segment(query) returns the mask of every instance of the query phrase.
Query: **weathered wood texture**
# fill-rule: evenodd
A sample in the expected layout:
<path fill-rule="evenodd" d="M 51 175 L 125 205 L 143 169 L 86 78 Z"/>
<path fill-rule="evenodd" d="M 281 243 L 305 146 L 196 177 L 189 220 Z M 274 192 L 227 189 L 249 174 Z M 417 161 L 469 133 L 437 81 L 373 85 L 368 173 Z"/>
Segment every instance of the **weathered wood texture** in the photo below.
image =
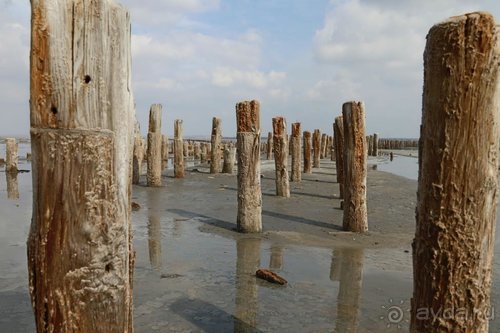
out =
<path fill-rule="evenodd" d="M 254 100 L 241 102 L 236 105 L 237 135 L 237 148 L 238 170 L 237 178 L 238 188 L 238 204 L 237 227 L 240 232 L 262 232 L 262 199 L 260 175 L 260 106 L 259 102 Z"/>
<path fill-rule="evenodd" d="M 272 151 L 273 153 L 273 134 L 272 132 L 268 132 L 268 135 L 266 147 L 266 159 L 269 160 L 273 158 Z"/>
<path fill-rule="evenodd" d="M 193 156 L 195 160 L 200 160 L 201 145 L 200 142 L 196 142 L 195 141 L 194 146 Z"/>
<path fill-rule="evenodd" d="M 291 164 L 292 164 L 291 169 L 291 181 L 296 182 L 301 182 L 301 160 L 302 150 L 301 144 L 302 140 L 301 135 L 301 123 L 292 123 L 291 140 L 290 142 L 292 155 Z"/>
<path fill-rule="evenodd" d="M 313 147 L 313 168 L 319 168 L 320 166 L 320 157 L 321 133 L 319 129 L 315 129 L 313 133 L 312 141 Z"/>
<path fill-rule="evenodd" d="M 234 166 L 236 159 L 236 148 L 232 147 L 229 147 L 224 149 L 223 158 L 223 167 L 222 172 L 225 173 L 232 174 L 233 172 Z"/>
<path fill-rule="evenodd" d="M 38 332 L 133 332 L 132 317 L 132 288 L 133 256 L 130 227 L 130 202 L 134 112 L 131 88 L 130 21 L 128 12 L 112 0 L 84 1 L 32 0 L 31 5 L 32 16 L 30 106 L 33 182 L 33 212 L 28 245 L 28 266 L 31 298 Z"/>
<path fill-rule="evenodd" d="M 8 199 L 19 199 L 19 194 L 18 177 L 18 173 L 16 172 L 5 172 L 6 178 L 7 191 L 7 195 Z"/>
<path fill-rule="evenodd" d="M 168 163 L 169 153 L 169 145 L 168 136 L 166 135 L 162 135 L 162 144 L 161 148 L 162 162 L 162 170 L 166 168 Z"/>
<path fill-rule="evenodd" d="M 339 183 L 339 194 L 341 199 L 345 198 L 344 197 L 344 137 L 343 116 L 335 117 L 334 130 L 335 150 L 336 158 L 335 162 L 336 166 L 336 175 L 337 183 Z"/>
<path fill-rule="evenodd" d="M 212 123 L 211 146 L 212 150 L 211 151 L 210 174 L 216 174 L 220 172 L 221 152 L 221 119 L 214 117 Z"/>
<path fill-rule="evenodd" d="M 148 140 L 147 151 L 147 186 L 161 186 L 162 182 L 161 176 L 162 166 L 162 139 L 161 128 L 162 106 L 161 104 L 153 104 L 150 109 L 149 118 L 149 126 L 147 140 Z"/>
<path fill-rule="evenodd" d="M 367 136 L 366 135 L 367 147 L 367 155 L 369 156 L 373 156 L 373 136 L 371 135 Z"/>
<path fill-rule="evenodd" d="M 322 159 L 326 157 L 326 150 L 327 140 L 327 136 L 324 132 L 321 136 L 320 147 L 320 158 Z"/>
<path fill-rule="evenodd" d="M 184 178 L 184 148 L 183 135 L 182 120 L 177 119 L 174 123 L 174 174 L 175 178 Z"/>
<path fill-rule="evenodd" d="M 276 117 L 272 119 L 273 131 L 273 140 L 275 167 L 275 171 L 276 195 L 288 198 L 290 195 L 290 191 L 288 169 L 288 153 L 286 123 L 285 117 Z"/>
<path fill-rule="evenodd" d="M 303 152 L 304 156 L 304 161 L 303 172 L 306 173 L 312 173 L 312 162 L 311 158 L 312 150 L 312 139 L 311 132 L 307 131 L 304 131 L 303 134 L 304 148 Z"/>
<path fill-rule="evenodd" d="M 134 129 L 133 164 L 132 181 L 133 184 L 139 184 L 140 180 L 140 176 L 142 171 L 142 165 L 144 154 L 144 147 L 142 138 L 140 132 L 140 125 L 136 120 L 135 124 Z"/>
<path fill-rule="evenodd" d="M 372 156 L 378 156 L 378 149 L 379 141 L 378 134 L 376 133 L 373 134 L 372 149 Z"/>
<path fill-rule="evenodd" d="M 7 138 L 5 139 L 6 151 L 6 156 L 5 171 L 8 172 L 17 172 L 18 170 L 18 144 L 15 138 Z"/>
<path fill-rule="evenodd" d="M 495 238 L 499 128 L 499 36 L 493 17 L 486 13 L 473 13 L 451 18 L 432 27 L 429 32 L 424 55 L 424 83 L 421 137 L 421 148 L 417 202 L 416 231 L 413 247 L 414 288 L 411 315 L 411 332 L 488 332 L 490 308 L 490 295 L 493 249 Z M 458 311 L 468 317 L 451 315 L 448 311 Z M 424 312 L 431 310 L 437 315 L 426 317 Z"/>
<path fill-rule="evenodd" d="M 347 231 L 358 232 L 362 233 L 368 230 L 366 199 L 367 156 L 366 151 L 365 120 L 364 104 L 361 102 L 348 102 L 343 104 L 344 151 L 343 150 L 344 166 L 344 202 L 343 229 Z"/>

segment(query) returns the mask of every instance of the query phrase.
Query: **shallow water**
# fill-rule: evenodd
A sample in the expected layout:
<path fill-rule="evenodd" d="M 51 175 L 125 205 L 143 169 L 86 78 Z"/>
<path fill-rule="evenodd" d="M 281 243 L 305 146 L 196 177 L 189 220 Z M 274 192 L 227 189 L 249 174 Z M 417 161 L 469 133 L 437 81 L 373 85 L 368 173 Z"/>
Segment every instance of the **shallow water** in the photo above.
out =
<path fill-rule="evenodd" d="M 230 232 L 202 232 L 209 218 L 200 214 L 187 215 L 171 207 L 179 193 L 172 193 L 172 187 L 150 188 L 134 185 L 133 200 L 143 207 L 133 214 L 134 245 L 136 252 L 136 263 L 134 275 L 134 320 L 136 332 L 398 332 L 408 331 L 409 310 L 412 287 L 411 253 L 408 253 L 409 244 L 403 248 L 373 249 L 304 246 L 272 241 L 265 238 L 254 238 Z M 19 199 L 7 192 L 7 175 L 0 171 L 0 332 L 34 332 L 33 317 L 27 289 L 26 243 L 31 215 L 31 173 L 20 173 L 17 178 Z M 256 268 L 271 268 L 289 281 L 288 286 L 277 286 L 254 278 Z M 498 256 L 499 244 L 496 244 L 494 270 L 493 303 L 500 299 L 498 284 L 500 270 Z M 500 328 L 497 321 L 492 321 L 490 332 L 497 332 Z M 30 169 L 30 164 L 21 161 L 23 169 Z M 175 186 L 188 186 L 191 180 L 186 180 L 184 184 Z M 217 216 L 216 206 L 212 215 Z"/>
<path fill-rule="evenodd" d="M 418 158 L 414 157 L 410 157 L 397 155 L 394 155 L 393 161 L 390 161 L 388 157 L 380 157 L 376 159 L 377 170 L 388 172 L 393 174 L 415 180 L 418 180 Z"/>

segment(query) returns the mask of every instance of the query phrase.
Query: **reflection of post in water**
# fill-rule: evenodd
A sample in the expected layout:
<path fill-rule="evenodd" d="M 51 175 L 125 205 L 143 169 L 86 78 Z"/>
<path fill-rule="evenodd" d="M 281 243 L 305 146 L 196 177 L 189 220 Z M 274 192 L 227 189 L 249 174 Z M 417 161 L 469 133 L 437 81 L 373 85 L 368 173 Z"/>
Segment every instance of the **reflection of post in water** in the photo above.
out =
<path fill-rule="evenodd" d="M 351 248 L 341 249 L 339 253 L 340 267 L 340 279 L 337 303 L 337 314 L 336 331 L 340 333 L 354 332 L 358 332 L 358 316 L 362 287 L 363 265 L 364 254 L 362 249 Z"/>
<path fill-rule="evenodd" d="M 7 186 L 7 193 L 8 199 L 19 199 L 18 180 L 18 175 L 17 171 L 13 171 L 15 172 L 5 172 L 6 176 Z"/>
<path fill-rule="evenodd" d="M 260 265 L 260 253 L 261 239 L 252 238 L 237 239 L 237 253 L 236 276 L 236 305 L 234 325 L 234 333 L 241 333 L 248 332 L 255 328 L 257 321 L 257 301 L 258 291 L 255 274 Z"/>
<path fill-rule="evenodd" d="M 341 256 L 342 251 L 340 250 L 333 250 L 332 252 L 332 256 L 330 270 L 330 280 L 333 281 L 339 281 L 340 279 L 340 274 L 341 264 L 340 266 L 342 255 Z"/>
<path fill-rule="evenodd" d="M 272 246 L 271 248 L 271 252 L 269 268 L 272 270 L 279 270 L 283 269 L 283 247 L 281 246 Z"/>
<path fill-rule="evenodd" d="M 148 192 L 148 236 L 148 241 L 150 264 L 153 269 L 160 270 L 162 266 L 161 236 L 161 222 L 159 211 L 160 204 L 159 195 L 156 190 L 150 189 Z"/>

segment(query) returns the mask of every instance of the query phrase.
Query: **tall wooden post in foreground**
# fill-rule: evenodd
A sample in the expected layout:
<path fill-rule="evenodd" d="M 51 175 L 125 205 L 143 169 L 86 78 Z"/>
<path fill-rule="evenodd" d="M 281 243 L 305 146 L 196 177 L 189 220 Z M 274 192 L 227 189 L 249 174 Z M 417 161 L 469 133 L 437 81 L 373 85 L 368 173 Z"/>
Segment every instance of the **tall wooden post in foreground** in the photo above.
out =
<path fill-rule="evenodd" d="M 211 144 L 211 153 L 210 174 L 216 174 L 220 172 L 221 152 L 221 127 L 220 129 L 221 119 L 214 117 L 212 125 Z"/>
<path fill-rule="evenodd" d="M 365 120 L 364 104 L 361 102 L 346 102 L 343 106 L 344 154 L 344 203 L 343 228 L 345 231 L 360 232 L 364 232 L 368 230 L 366 199 L 367 156 L 366 151 Z"/>
<path fill-rule="evenodd" d="M 339 183 L 339 190 L 340 198 L 343 199 L 344 197 L 344 133 L 343 118 L 344 117 L 340 116 L 335 118 L 334 129 L 335 150 L 336 156 L 336 173 L 337 183 Z"/>
<path fill-rule="evenodd" d="M 133 98 L 131 92 L 130 21 L 128 12 L 114 1 L 107 0 L 89 1 L 33 0 L 31 4 L 32 16 L 30 104 L 33 181 L 33 212 L 28 245 L 28 263 L 30 290 L 37 332 L 133 332 L 132 317 L 132 289 L 133 255 L 131 238 L 130 209 L 131 174 L 134 120 Z"/>
<path fill-rule="evenodd" d="M 500 62 L 498 34 L 493 17 L 486 13 L 473 13 L 451 18 L 432 27 L 429 32 L 424 57 L 424 84 L 421 138 L 421 148 L 417 202 L 416 232 L 413 246 L 414 288 L 411 315 L 411 332 L 488 332 L 490 312 L 490 290 L 496 214 L 498 157 L 500 126 L 498 79 Z"/>
<path fill-rule="evenodd" d="M 183 121 L 178 119 L 174 123 L 174 178 L 184 178 L 184 151 L 183 132 L 182 125 Z"/>
<path fill-rule="evenodd" d="M 315 129 L 313 133 L 312 141 L 313 147 L 313 168 L 319 168 L 320 166 L 320 152 L 321 138 L 321 134 L 319 129 Z"/>
<path fill-rule="evenodd" d="M 312 163 L 311 159 L 312 143 L 311 132 L 307 131 L 304 131 L 303 136 L 304 143 L 303 145 L 304 149 L 303 151 L 304 157 L 304 161 L 303 172 L 306 173 L 312 173 Z"/>
<path fill-rule="evenodd" d="M 18 144 L 15 138 L 7 138 L 5 139 L 6 149 L 6 162 L 5 171 L 8 172 L 17 172 L 18 170 Z"/>
<path fill-rule="evenodd" d="M 301 123 L 293 123 L 292 126 L 290 146 L 291 145 L 292 156 L 291 179 L 291 181 L 296 182 L 301 182 L 301 153 L 302 155 L 301 148 Z"/>
<path fill-rule="evenodd" d="M 237 150 L 238 168 L 237 172 L 238 194 L 238 202 L 237 227 L 240 232 L 262 232 L 262 198 L 260 176 L 260 105 L 257 100 L 240 102 L 236 106 L 237 134 Z"/>
<path fill-rule="evenodd" d="M 288 173 L 288 166 L 287 168 L 288 160 L 288 141 L 286 127 L 286 120 L 282 117 L 276 117 L 272 119 L 274 152 L 276 185 L 276 196 L 290 197 L 290 193 Z"/>
<path fill-rule="evenodd" d="M 162 108 L 161 104 L 153 104 L 150 109 L 149 119 L 149 123 L 147 153 L 147 186 L 161 186 L 162 182 L 161 178 L 162 164 L 162 145 L 161 124 Z"/>

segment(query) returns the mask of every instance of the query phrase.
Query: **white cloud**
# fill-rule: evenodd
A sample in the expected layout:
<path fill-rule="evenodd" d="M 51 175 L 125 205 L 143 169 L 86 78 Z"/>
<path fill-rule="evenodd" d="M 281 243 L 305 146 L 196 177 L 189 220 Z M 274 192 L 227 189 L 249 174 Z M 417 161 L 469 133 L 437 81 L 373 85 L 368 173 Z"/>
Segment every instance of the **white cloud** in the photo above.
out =
<path fill-rule="evenodd" d="M 279 83 L 286 77 L 286 73 L 273 71 L 267 73 L 255 70 L 251 71 L 244 71 L 233 68 L 225 67 L 216 67 L 212 74 L 212 83 L 217 86 L 222 87 L 229 87 L 238 84 L 244 84 L 254 88 L 267 88 L 269 85 Z"/>

